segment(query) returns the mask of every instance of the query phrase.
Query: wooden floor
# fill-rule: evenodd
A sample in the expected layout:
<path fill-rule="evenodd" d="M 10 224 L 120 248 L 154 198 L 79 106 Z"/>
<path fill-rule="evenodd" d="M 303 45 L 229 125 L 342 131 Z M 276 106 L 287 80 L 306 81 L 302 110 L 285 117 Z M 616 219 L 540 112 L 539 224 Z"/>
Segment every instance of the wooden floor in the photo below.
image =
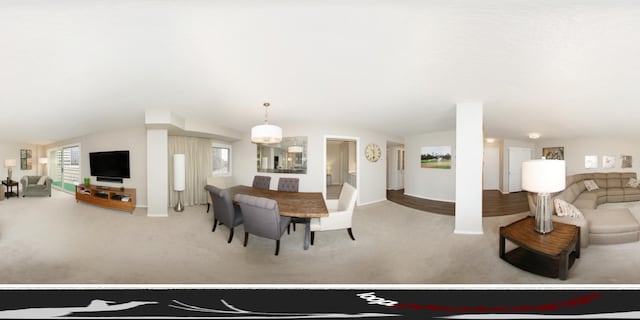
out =
<path fill-rule="evenodd" d="M 529 211 L 527 196 L 527 192 L 519 192 L 504 194 L 496 190 L 483 190 L 483 216 L 486 217 L 506 215 Z M 387 199 L 396 203 L 419 210 L 442 214 L 451 215 L 455 215 L 455 203 L 431 200 L 404 195 L 404 189 L 399 190 L 387 190 Z"/>

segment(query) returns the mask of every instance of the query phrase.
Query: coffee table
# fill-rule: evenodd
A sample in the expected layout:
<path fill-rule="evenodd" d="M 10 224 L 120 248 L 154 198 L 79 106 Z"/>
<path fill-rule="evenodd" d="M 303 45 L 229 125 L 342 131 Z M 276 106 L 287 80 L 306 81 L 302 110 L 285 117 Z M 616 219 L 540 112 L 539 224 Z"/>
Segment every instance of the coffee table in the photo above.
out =
<path fill-rule="evenodd" d="M 506 226 L 500 227 L 499 248 L 499 254 L 500 258 L 521 269 L 544 276 L 564 280 L 568 279 L 568 271 L 580 254 L 580 228 L 576 226 L 557 222 L 553 222 L 553 231 L 546 234 L 537 233 L 534 228 L 535 222 L 534 217 L 526 217 Z M 505 253 L 505 239 L 514 243 L 518 247 Z"/>

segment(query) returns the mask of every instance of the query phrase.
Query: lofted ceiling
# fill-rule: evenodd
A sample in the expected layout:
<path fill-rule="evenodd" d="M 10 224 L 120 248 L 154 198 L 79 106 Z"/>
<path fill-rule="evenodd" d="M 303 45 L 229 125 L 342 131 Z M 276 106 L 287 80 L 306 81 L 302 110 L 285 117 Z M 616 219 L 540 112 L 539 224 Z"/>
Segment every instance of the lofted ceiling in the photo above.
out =
<path fill-rule="evenodd" d="M 455 102 L 479 101 L 484 103 L 485 135 L 497 138 L 526 139 L 528 132 L 540 132 L 543 138 L 567 138 L 587 136 L 640 137 L 640 1 L 626 0 L 543 1 L 539 0 L 369 0 L 225 0 L 215 1 L 167 0 L 127 1 L 73 0 L 0 0 L 0 102 L 3 140 L 45 143 L 144 122 L 144 110 L 170 110 L 181 115 L 244 132 L 264 120 L 263 101 L 270 101 L 269 122 L 281 125 L 303 122 L 364 128 L 400 137 L 455 128 Z"/>

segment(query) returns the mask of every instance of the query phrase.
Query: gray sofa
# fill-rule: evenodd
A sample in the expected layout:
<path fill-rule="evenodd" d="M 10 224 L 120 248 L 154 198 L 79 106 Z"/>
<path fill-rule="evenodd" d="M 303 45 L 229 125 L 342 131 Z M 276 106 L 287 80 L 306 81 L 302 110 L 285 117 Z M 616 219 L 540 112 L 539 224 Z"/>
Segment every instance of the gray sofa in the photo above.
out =
<path fill-rule="evenodd" d="M 23 197 L 28 196 L 47 196 L 51 197 L 51 193 L 52 179 L 49 177 L 47 177 L 45 183 L 41 185 L 37 184 L 41 176 L 23 176 L 20 181 L 22 189 L 22 193 Z"/>
<path fill-rule="evenodd" d="M 631 242 L 640 240 L 640 223 L 628 208 L 599 208 L 598 206 L 605 203 L 617 202 L 640 201 L 640 189 L 627 186 L 630 178 L 637 178 L 635 172 L 628 172 L 620 173 L 612 172 L 610 173 L 585 173 L 567 176 L 565 190 L 552 195 L 552 199 L 561 199 L 571 203 L 583 213 L 585 219 L 557 215 L 554 206 L 552 220 L 572 224 L 581 227 L 581 246 L 586 247 L 590 244 L 610 244 Z M 594 180 L 600 189 L 588 191 L 584 183 L 585 180 Z M 535 193 L 529 193 L 529 205 L 532 213 L 535 213 Z"/>

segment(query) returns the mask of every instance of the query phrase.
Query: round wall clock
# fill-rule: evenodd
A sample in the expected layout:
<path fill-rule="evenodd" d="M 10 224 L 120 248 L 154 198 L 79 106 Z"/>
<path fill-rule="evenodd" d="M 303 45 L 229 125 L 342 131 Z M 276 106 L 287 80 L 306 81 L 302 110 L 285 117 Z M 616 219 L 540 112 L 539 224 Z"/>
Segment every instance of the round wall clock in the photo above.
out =
<path fill-rule="evenodd" d="M 365 149 L 365 156 L 367 160 L 371 162 L 375 162 L 379 160 L 381 156 L 381 151 L 380 147 L 376 144 L 372 143 L 373 144 L 368 144 Z"/>

